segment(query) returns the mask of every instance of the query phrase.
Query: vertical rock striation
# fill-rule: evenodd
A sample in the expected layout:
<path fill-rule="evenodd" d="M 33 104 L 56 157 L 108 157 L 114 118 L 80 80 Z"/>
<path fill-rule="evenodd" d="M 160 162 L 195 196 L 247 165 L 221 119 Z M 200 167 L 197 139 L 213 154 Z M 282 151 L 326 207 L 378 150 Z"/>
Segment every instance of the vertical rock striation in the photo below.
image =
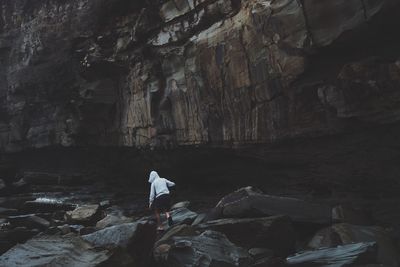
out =
<path fill-rule="evenodd" d="M 166 1 L 90 0 L 36 1 L 19 0 L 1 2 L 0 27 L 0 146 L 5 152 L 56 145 L 68 146 L 99 145 L 142 147 L 174 147 L 178 145 L 237 145 L 272 142 L 310 136 L 319 136 L 400 121 L 400 50 L 396 47 L 400 41 L 394 30 L 400 25 L 399 4 L 394 0 L 380 1 L 357 0 L 336 1 L 304 0 L 282 0 L 278 1 L 258 0 L 172 0 Z"/>

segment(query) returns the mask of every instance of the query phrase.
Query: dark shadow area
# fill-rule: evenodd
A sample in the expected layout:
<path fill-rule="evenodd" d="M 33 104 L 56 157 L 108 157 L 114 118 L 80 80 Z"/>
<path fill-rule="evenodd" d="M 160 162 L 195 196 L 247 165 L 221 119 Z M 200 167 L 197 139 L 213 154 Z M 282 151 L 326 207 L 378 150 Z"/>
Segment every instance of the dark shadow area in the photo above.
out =
<path fill-rule="evenodd" d="M 163 150 L 143 151 L 131 148 L 101 147 L 90 147 L 70 148 L 54 147 L 42 149 L 29 150 L 19 153 L 2 155 L 2 178 L 8 182 L 22 178 L 24 172 L 43 172 L 80 175 L 86 183 L 104 182 L 111 187 L 147 191 L 148 185 L 147 181 L 150 170 L 157 170 L 162 177 L 170 178 L 178 183 L 178 192 L 194 192 L 195 194 L 222 195 L 242 186 L 253 185 L 273 194 L 331 197 L 343 193 L 362 195 L 366 197 L 375 197 L 397 195 L 400 185 L 398 177 L 400 154 L 400 124 L 379 125 L 366 131 L 279 143 L 274 145 L 252 145 L 233 148 L 225 148 L 183 147 L 171 150 Z"/>

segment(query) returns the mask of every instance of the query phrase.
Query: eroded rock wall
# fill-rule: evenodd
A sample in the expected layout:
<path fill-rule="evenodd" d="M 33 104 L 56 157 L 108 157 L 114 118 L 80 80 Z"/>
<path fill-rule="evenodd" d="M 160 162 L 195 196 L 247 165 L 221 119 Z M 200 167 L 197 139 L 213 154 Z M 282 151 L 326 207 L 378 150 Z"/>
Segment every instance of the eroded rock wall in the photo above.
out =
<path fill-rule="evenodd" d="M 0 147 L 7 151 L 17 151 L 28 147 L 96 145 L 111 145 L 141 147 L 174 147 L 178 145 L 228 145 L 272 142 L 302 137 L 326 135 L 399 121 L 400 86 L 400 39 L 395 33 L 400 24 L 398 0 L 348 0 L 344 1 L 296 0 L 269 1 L 265 0 L 210 0 L 130 1 L 126 0 L 96 1 L 85 0 L 41 1 L 1 1 L 0 32 Z"/>

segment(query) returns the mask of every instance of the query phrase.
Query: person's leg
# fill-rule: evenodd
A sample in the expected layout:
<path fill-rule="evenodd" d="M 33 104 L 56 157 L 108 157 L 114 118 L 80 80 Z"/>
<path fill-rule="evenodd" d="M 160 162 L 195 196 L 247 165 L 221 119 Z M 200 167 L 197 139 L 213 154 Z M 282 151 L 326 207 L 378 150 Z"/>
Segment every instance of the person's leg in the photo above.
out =
<path fill-rule="evenodd" d="M 157 222 L 158 229 L 161 230 L 163 229 L 160 218 L 160 213 L 158 209 L 156 207 L 155 212 L 155 214 Z"/>
<path fill-rule="evenodd" d="M 165 208 L 166 216 L 168 223 L 169 226 L 172 226 L 173 224 L 172 216 L 170 214 L 171 202 L 170 195 L 168 195 L 170 194 L 166 195 L 166 199 Z"/>
<path fill-rule="evenodd" d="M 168 223 L 169 226 L 172 226 L 173 224 L 172 216 L 170 215 L 169 211 L 166 211 L 166 216 Z"/>

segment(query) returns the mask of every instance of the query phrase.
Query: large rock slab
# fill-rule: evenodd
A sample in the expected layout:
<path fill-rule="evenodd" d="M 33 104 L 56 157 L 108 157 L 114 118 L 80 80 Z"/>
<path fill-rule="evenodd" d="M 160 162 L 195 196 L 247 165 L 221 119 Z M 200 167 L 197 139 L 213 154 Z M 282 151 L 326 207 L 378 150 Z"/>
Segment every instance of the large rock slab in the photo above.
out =
<path fill-rule="evenodd" d="M 149 240 L 154 239 L 155 235 L 155 224 L 150 222 L 134 222 L 132 223 L 126 223 L 109 227 L 106 228 L 87 235 L 82 236 L 82 238 L 97 247 L 115 247 L 128 248 L 136 242 L 140 242 L 140 238 L 147 236 Z"/>
<path fill-rule="evenodd" d="M 195 236 L 199 234 L 194 227 L 184 224 L 180 224 L 182 225 L 177 225 L 168 229 L 161 237 L 161 238 L 156 241 L 155 247 L 157 247 L 162 244 L 167 243 L 171 240 L 172 237 L 181 236 Z"/>
<path fill-rule="evenodd" d="M 351 244 L 340 246 L 333 248 L 325 248 L 317 250 L 311 251 L 307 251 L 299 253 L 293 256 L 288 257 L 286 261 L 288 266 L 298 266 L 304 267 L 308 266 L 319 267 L 338 267 L 353 266 L 358 265 L 365 266 L 362 264 L 376 263 L 376 243 L 372 242 L 367 243 L 359 243 Z"/>
<path fill-rule="evenodd" d="M 151 250 L 156 239 L 156 224 L 152 222 L 136 222 L 132 223 L 126 223 L 109 227 L 81 237 L 96 247 L 107 248 L 115 252 L 113 256 L 110 260 L 111 262 L 130 266 L 148 266 L 150 258 Z"/>
<path fill-rule="evenodd" d="M 34 266 L 38 267 L 53 266 L 75 266 L 90 267 L 99 266 L 107 261 L 111 254 L 105 250 L 96 250 L 88 243 L 76 236 L 71 235 L 69 236 L 39 236 L 27 241 L 26 243 L 17 245 L 4 254 L 0 256 L 0 266 L 14 267 L 23 266 Z"/>
<path fill-rule="evenodd" d="M 285 197 L 281 197 L 262 194 L 261 192 L 250 187 L 245 188 L 242 188 L 224 197 L 216 206 L 214 210 L 210 215 L 210 219 L 219 217 L 232 218 L 259 217 L 265 216 L 282 215 L 286 215 L 296 222 L 303 222 L 321 224 L 331 224 L 331 208 L 328 206 L 308 202 L 298 199 Z"/>
<path fill-rule="evenodd" d="M 234 266 L 247 266 L 250 261 L 250 257 L 247 251 L 241 248 L 236 246 L 228 240 L 224 234 L 217 232 L 208 230 L 197 236 L 193 236 L 173 237 L 170 244 L 163 244 L 158 249 L 157 266 L 191 267 L 200 266 L 204 267 L 219 266 L 233 267 Z"/>
<path fill-rule="evenodd" d="M 39 231 L 35 229 L 28 229 L 25 227 L 15 227 L 17 228 L 9 229 L 0 229 L 0 254 L 4 253 L 18 243 L 22 243 L 39 233 Z"/>
<path fill-rule="evenodd" d="M 183 208 L 188 208 L 190 206 L 190 202 L 188 201 L 184 201 L 176 203 L 171 206 L 171 210 L 173 210 Z"/>
<path fill-rule="evenodd" d="M 271 249 L 278 255 L 282 256 L 286 256 L 294 252 L 296 240 L 296 234 L 292 226 L 291 220 L 286 216 L 272 216 L 274 217 L 235 219 L 223 219 L 207 222 L 196 226 L 196 229 L 201 230 L 211 230 L 220 232 L 225 234 L 231 242 L 241 247 L 250 248 L 263 247 Z"/>
<path fill-rule="evenodd" d="M 183 207 L 184 208 L 178 208 L 171 211 L 170 213 L 173 219 L 174 224 L 190 224 L 195 220 L 198 215 L 197 213 L 192 211 L 187 208 Z M 165 225 L 168 222 L 164 222 Z"/>
<path fill-rule="evenodd" d="M 373 242 L 377 243 L 378 255 L 377 259 L 379 263 L 389 266 L 399 266 L 399 258 L 397 248 L 391 233 L 383 228 L 376 226 L 362 226 L 343 223 L 341 224 L 336 224 L 331 227 L 320 230 L 308 244 L 310 248 L 332 247 L 340 245 L 364 242 Z"/>
<path fill-rule="evenodd" d="M 99 229 L 104 229 L 104 228 L 120 224 L 133 222 L 133 219 L 128 217 L 122 216 L 124 215 L 119 216 L 115 216 L 115 215 L 110 214 L 108 215 L 96 223 L 96 228 Z"/>

